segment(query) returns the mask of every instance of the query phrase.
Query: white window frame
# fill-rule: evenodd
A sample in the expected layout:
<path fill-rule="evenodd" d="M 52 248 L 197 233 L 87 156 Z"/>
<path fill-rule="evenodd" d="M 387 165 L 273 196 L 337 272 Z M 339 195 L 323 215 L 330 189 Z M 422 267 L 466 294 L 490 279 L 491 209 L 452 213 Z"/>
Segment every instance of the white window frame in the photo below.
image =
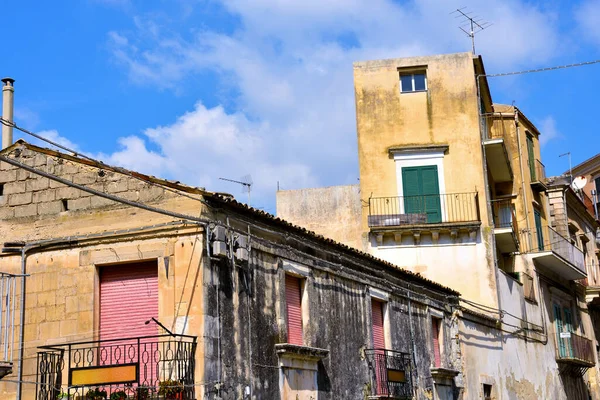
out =
<path fill-rule="evenodd" d="M 371 300 L 376 300 L 382 304 L 383 318 L 384 342 L 386 349 L 391 349 L 392 340 L 391 339 L 391 324 L 389 312 L 390 294 L 380 289 L 369 287 L 369 296 Z"/>
<path fill-rule="evenodd" d="M 400 90 L 401 93 L 407 93 L 424 92 L 428 90 L 428 88 L 427 75 L 425 71 L 414 71 L 416 72 L 408 73 L 404 73 L 400 72 L 399 74 Z M 415 90 L 415 85 L 414 76 L 416 75 L 424 75 L 425 85 L 425 89 L 421 90 Z M 411 76 L 411 83 L 412 85 L 411 90 L 405 90 L 402 86 L 402 79 L 400 79 L 404 76 Z"/>
<path fill-rule="evenodd" d="M 409 167 L 437 166 L 440 196 L 446 193 L 445 185 L 443 161 L 445 150 L 436 149 L 412 151 L 398 149 L 392 151 L 396 167 L 397 184 L 398 192 L 398 196 L 403 197 L 403 191 L 402 168 Z M 440 201 L 442 220 L 446 220 L 445 209 L 445 197 L 441 196 Z M 399 207 L 400 213 L 404 213 L 404 206 L 403 201 L 399 201 Z"/>

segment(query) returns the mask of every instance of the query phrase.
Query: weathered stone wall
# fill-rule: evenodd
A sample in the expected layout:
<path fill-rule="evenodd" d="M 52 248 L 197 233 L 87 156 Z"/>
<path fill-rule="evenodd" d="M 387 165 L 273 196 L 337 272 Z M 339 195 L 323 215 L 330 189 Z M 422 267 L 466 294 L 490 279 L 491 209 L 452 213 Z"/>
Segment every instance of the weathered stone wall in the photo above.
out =
<path fill-rule="evenodd" d="M 392 350 L 409 353 L 416 349 L 417 370 L 412 372 L 416 399 L 430 399 L 433 386 L 430 369 L 433 364 L 431 313 L 433 308 L 443 317 L 443 367 L 458 370 L 460 366 L 456 359 L 458 353 L 450 314 L 444 308 L 444 301 L 454 302 L 441 296 L 428 298 L 425 292 L 416 291 L 409 307 L 406 289 L 407 283 L 392 272 L 371 270 L 366 266 L 359 268 L 318 252 L 309 257 L 295 249 L 283 250 L 278 246 L 254 243 L 249 266 L 252 294 L 246 293 L 242 270 L 227 261 L 213 261 L 211 278 L 205 279 L 205 288 L 207 321 L 217 319 L 216 295 L 219 290 L 221 320 L 222 374 L 221 398 L 234 400 L 242 397 L 246 386 L 250 387 L 255 398 L 279 399 L 280 377 L 279 361 L 275 347 L 276 343 L 287 343 L 287 332 L 284 283 L 286 271 L 282 268 L 282 260 L 289 260 L 308 267 L 311 273 L 305 278 L 304 290 L 308 300 L 304 326 L 304 345 L 329 350 L 329 355 L 318 364 L 318 399 L 365 399 L 371 383 L 364 350 L 373 347 L 371 336 L 371 300 L 369 288 L 376 288 L 389 294 L 386 317 L 389 322 L 389 342 L 385 345 Z M 206 323 L 204 337 L 209 338 L 205 344 L 206 359 L 205 382 L 217 381 L 219 366 L 216 351 L 218 344 L 217 324 Z M 208 386 L 204 395 L 216 395 L 217 389 L 213 386 Z"/>
<path fill-rule="evenodd" d="M 0 162 L 0 183 L 3 187 L 3 194 L 0 198 L 0 220 L 8 220 L 18 218 L 34 218 L 60 215 L 64 212 L 86 211 L 108 207 L 123 207 L 122 204 L 80 190 L 46 178 L 4 162 Z M 10 153 L 10 157 L 19 162 L 48 173 L 57 175 L 66 180 L 131 201 L 150 202 L 160 201 L 175 195 L 162 188 L 126 175 L 70 161 L 66 159 L 38 153 L 21 146 Z"/>

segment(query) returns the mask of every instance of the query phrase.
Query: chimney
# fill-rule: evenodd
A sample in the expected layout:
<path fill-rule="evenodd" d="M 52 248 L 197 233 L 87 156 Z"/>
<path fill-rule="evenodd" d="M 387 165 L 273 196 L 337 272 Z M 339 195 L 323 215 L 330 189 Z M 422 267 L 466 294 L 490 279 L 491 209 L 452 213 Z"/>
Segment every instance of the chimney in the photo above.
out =
<path fill-rule="evenodd" d="M 13 115 L 14 107 L 14 79 L 7 77 L 1 80 L 4 84 L 2 88 L 2 118 L 7 121 L 14 123 Z M 13 127 L 2 123 L 2 149 L 5 149 L 13 144 Z"/>

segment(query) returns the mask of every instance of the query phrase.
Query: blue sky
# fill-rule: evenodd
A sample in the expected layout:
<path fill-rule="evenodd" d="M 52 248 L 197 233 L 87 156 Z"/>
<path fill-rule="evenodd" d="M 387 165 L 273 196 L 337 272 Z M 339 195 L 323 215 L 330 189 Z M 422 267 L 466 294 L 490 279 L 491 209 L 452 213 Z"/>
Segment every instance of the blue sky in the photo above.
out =
<path fill-rule="evenodd" d="M 52 2 L 8 1 L 0 30 L 5 41 L 0 75 L 15 77 L 16 123 L 116 164 L 219 191 L 227 191 L 244 200 L 240 188 L 218 180 L 251 174 L 255 183 L 253 204 L 273 213 L 277 181 L 283 189 L 354 183 L 358 177 L 352 71 L 352 61 L 463 51 L 471 49 L 469 39 L 456 28 L 456 20 L 448 13 L 457 7 L 467 6 L 495 25 L 477 35 L 477 51 L 483 55 L 488 74 L 600 59 L 600 1 L 526 1 L 514 0 L 462 1 L 442 0 L 400 1 L 382 0 L 194 0 L 85 0 Z M 571 151 L 574 165 L 600 152 L 596 120 L 600 69 L 599 65 L 505 78 L 490 78 L 494 102 L 515 104 L 541 129 L 543 142 L 542 155 L 550 176 L 568 170 L 568 160 L 557 155 Z"/>

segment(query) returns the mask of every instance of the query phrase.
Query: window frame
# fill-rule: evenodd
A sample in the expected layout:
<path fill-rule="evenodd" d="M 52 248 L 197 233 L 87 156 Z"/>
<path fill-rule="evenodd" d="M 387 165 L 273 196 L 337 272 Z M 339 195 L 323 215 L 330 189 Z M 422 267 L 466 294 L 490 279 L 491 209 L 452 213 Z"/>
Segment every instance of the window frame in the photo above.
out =
<path fill-rule="evenodd" d="M 306 339 L 305 335 L 306 329 L 306 325 L 308 318 L 307 314 L 308 310 L 306 287 L 307 280 L 305 276 L 286 272 L 284 275 L 284 295 L 285 303 L 284 301 L 285 313 L 285 324 L 287 339 L 287 343 L 303 346 L 306 346 Z M 301 329 L 302 343 L 300 344 L 290 342 L 289 308 L 287 288 L 287 279 L 289 278 L 297 280 L 299 292 L 299 302 L 301 323 L 300 327 Z"/>
<path fill-rule="evenodd" d="M 418 70 L 414 71 L 408 71 L 404 72 L 399 70 L 399 80 L 400 92 L 401 94 L 406 93 L 413 93 L 426 92 L 428 89 L 427 75 L 425 70 Z M 415 90 L 415 75 L 423 75 L 424 79 L 424 89 Z M 404 90 L 402 79 L 403 76 L 411 76 L 411 90 Z"/>

